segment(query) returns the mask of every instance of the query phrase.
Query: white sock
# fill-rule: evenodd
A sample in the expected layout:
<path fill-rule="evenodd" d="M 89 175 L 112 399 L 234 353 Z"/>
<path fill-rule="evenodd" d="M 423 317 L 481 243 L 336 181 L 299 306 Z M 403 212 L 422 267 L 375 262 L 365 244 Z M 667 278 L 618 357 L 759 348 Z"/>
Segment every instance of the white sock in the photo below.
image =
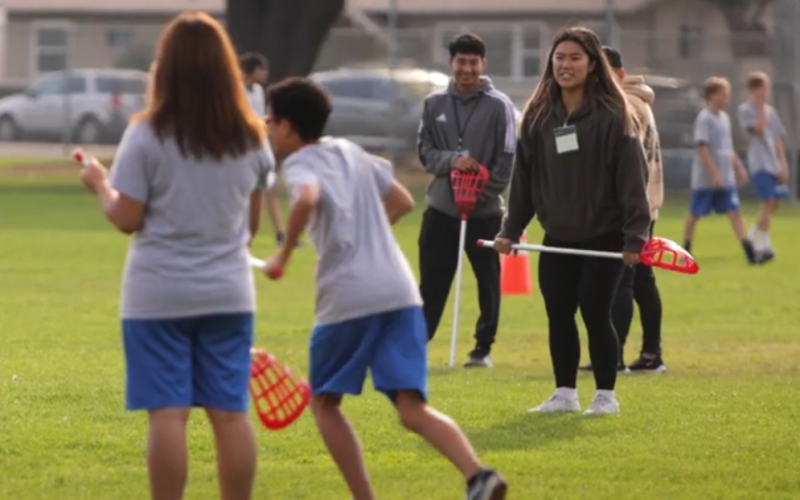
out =
<path fill-rule="evenodd" d="M 751 227 L 751 228 L 748 234 L 748 238 L 751 242 L 755 243 L 758 236 L 759 230 L 755 224 Z"/>
<path fill-rule="evenodd" d="M 556 395 L 562 398 L 569 399 L 577 399 L 577 392 L 575 388 L 560 387 L 556 389 Z"/>
<path fill-rule="evenodd" d="M 770 239 L 768 233 L 759 229 L 756 232 L 756 238 L 754 242 L 754 246 L 757 251 L 763 251 L 770 248 Z"/>
<path fill-rule="evenodd" d="M 606 398 L 611 400 L 615 399 L 615 391 L 613 390 L 599 390 L 599 388 L 596 392 L 597 397 L 598 396 L 602 396 Z"/>

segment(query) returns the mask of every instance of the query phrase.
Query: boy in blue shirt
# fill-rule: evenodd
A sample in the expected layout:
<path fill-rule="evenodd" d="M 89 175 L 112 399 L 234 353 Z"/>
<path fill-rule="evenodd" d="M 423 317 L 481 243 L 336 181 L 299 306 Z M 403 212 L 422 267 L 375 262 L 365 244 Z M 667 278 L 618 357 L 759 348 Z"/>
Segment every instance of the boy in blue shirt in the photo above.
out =
<path fill-rule="evenodd" d="M 689 213 L 686 218 L 684 237 L 684 248 L 690 253 L 698 219 L 713 212 L 727 214 L 735 234 L 741 242 L 748 262 L 754 265 L 760 261 L 748 236 L 741 211 L 737 186 L 745 185 L 748 179 L 746 170 L 734 150 L 730 119 L 725 110 L 730 100 L 730 84 L 725 78 L 711 77 L 705 81 L 704 94 L 707 105 L 697 116 L 694 126 L 694 141 L 697 147 L 697 155 L 693 161 L 691 185 L 692 191 Z"/>
<path fill-rule="evenodd" d="M 789 173 L 783 138 L 785 130 L 779 116 L 773 107 L 768 104 L 770 79 L 765 73 L 756 72 L 749 75 L 745 83 L 750 95 L 748 100 L 738 107 L 739 124 L 748 137 L 748 163 L 753 184 L 761 205 L 756 221 L 749 234 L 754 243 L 756 251 L 763 260 L 768 261 L 775 257 L 770 241 L 769 234 L 771 219 L 778 208 L 779 200 L 789 195 L 788 183 Z"/>
<path fill-rule="evenodd" d="M 389 227 L 413 208 L 413 198 L 394 178 L 391 164 L 345 139 L 320 138 L 332 108 L 326 94 L 307 79 L 289 79 L 269 90 L 270 113 L 270 139 L 278 156 L 282 157 L 292 202 L 288 219 L 287 238 L 279 253 L 267 263 L 266 273 L 270 276 L 285 267 L 306 225 L 319 256 L 316 278 L 317 289 L 315 325 L 310 344 L 310 380 L 313 395 L 311 405 L 319 430 L 330 453 L 339 468 L 355 500 L 375 500 L 357 436 L 340 408 L 344 394 L 360 395 L 369 369 L 375 389 L 390 398 L 404 427 L 424 438 L 461 471 L 467 481 L 467 500 L 504 500 L 507 484 L 495 470 L 482 468 L 469 442 L 456 423 L 427 404 L 427 331 L 418 288 L 408 263 Z"/>

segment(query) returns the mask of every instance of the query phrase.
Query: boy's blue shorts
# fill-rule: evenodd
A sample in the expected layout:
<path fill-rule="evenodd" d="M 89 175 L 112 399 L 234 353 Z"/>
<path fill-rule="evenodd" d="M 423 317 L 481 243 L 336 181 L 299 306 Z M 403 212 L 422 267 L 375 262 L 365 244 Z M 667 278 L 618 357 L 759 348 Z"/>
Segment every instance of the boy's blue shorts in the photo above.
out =
<path fill-rule="evenodd" d="M 125 319 L 122 323 L 126 368 L 126 406 L 128 410 L 153 410 L 167 408 L 195 406 L 237 412 L 246 412 L 249 406 L 250 350 L 253 342 L 254 318 L 253 313 L 234 313 L 165 320 Z"/>
<path fill-rule="evenodd" d="M 731 187 L 732 188 L 712 189 L 701 189 L 693 190 L 691 195 L 690 210 L 691 215 L 698 217 L 706 216 L 713 211 L 719 214 L 740 210 L 740 202 L 737 188 Z"/>
<path fill-rule="evenodd" d="M 313 394 L 360 395 L 369 369 L 371 373 L 375 389 L 385 394 L 394 402 L 398 391 L 416 391 L 426 402 L 428 397 L 427 362 L 427 333 L 425 321 L 421 307 L 416 306 L 367 316 L 332 324 L 320 325 L 314 328 L 310 344 L 310 381 Z"/>
<path fill-rule="evenodd" d="M 779 185 L 777 176 L 770 173 L 761 171 L 754 174 L 751 178 L 758 199 L 764 201 L 775 199 L 780 199 L 788 197 L 789 193 L 788 186 L 783 185 Z"/>

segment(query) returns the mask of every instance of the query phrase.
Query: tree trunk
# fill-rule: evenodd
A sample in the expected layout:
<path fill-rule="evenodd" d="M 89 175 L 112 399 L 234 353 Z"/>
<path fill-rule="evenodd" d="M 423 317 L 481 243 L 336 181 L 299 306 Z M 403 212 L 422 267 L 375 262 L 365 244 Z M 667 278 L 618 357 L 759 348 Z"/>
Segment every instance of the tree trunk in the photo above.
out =
<path fill-rule="evenodd" d="M 329 32 L 344 9 L 345 0 L 227 0 L 227 28 L 239 52 L 254 51 L 264 54 L 270 61 L 270 83 L 279 81 L 289 76 L 306 76 L 312 71 L 316 59 Z"/>

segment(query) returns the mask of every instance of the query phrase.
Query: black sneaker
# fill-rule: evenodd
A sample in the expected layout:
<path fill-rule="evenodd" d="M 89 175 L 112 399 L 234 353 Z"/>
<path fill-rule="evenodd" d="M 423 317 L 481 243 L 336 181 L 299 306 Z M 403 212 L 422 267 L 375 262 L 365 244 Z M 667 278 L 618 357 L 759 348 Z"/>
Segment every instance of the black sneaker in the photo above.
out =
<path fill-rule="evenodd" d="M 667 368 L 660 355 L 658 357 L 650 359 L 642 357 L 639 357 L 634 363 L 629 366 L 631 373 L 662 373 L 666 372 Z"/>
<path fill-rule="evenodd" d="M 482 346 L 476 346 L 476 348 L 471 351 L 466 362 L 465 361 L 464 367 L 475 367 L 490 368 L 494 366 L 490 355 L 490 349 Z"/>
<path fill-rule="evenodd" d="M 508 487 L 505 481 L 498 472 L 490 469 L 483 469 L 475 478 L 471 479 L 467 487 L 467 492 L 465 500 L 505 500 Z"/>
<path fill-rule="evenodd" d="M 630 369 L 623 363 L 619 363 L 617 367 L 617 371 L 623 373 L 630 373 Z M 579 367 L 579 370 L 583 371 L 587 371 L 589 372 L 593 371 L 593 368 L 591 364 L 592 363 L 582 366 Z"/>

